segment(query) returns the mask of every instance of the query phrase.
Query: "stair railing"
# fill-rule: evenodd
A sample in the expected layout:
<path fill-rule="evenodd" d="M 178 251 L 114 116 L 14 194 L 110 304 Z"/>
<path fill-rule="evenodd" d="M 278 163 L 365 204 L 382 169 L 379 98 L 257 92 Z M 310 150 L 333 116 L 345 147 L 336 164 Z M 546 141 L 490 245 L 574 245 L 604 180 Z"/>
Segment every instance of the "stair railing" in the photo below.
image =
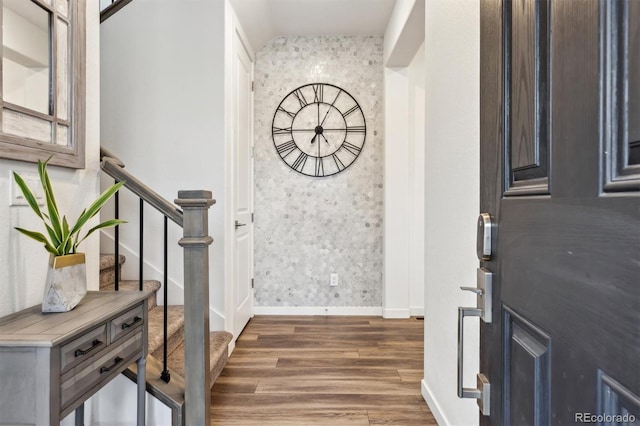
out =
<path fill-rule="evenodd" d="M 101 23 L 113 15 L 133 0 L 100 0 L 100 21 Z"/>
<path fill-rule="evenodd" d="M 145 202 L 164 216 L 163 279 L 164 310 L 163 321 L 163 368 L 161 379 L 168 383 L 170 379 L 170 373 L 167 367 L 167 349 L 168 245 L 168 219 L 183 228 L 183 235 L 178 244 L 183 247 L 184 259 L 184 289 L 185 403 L 185 424 L 209 424 L 210 387 L 209 326 L 209 259 L 208 246 L 214 241 L 208 234 L 208 210 L 215 202 L 210 191 L 179 191 L 174 204 L 165 199 L 126 170 L 123 162 L 105 148 L 101 148 L 101 169 L 117 182 L 124 181 L 124 186 L 139 198 L 140 229 L 139 264 L 139 289 L 143 291 L 143 209 Z M 116 262 L 115 273 L 115 289 L 118 290 L 119 276 L 119 226 L 114 231 L 115 244 L 114 249 Z M 117 192 L 114 200 L 115 218 L 119 218 L 119 197 Z"/>

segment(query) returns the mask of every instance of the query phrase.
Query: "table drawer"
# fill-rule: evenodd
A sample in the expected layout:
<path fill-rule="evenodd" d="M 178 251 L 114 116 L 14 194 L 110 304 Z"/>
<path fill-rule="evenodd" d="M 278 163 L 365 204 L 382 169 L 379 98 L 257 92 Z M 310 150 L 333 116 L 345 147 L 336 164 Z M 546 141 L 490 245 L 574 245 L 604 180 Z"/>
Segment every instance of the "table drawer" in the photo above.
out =
<path fill-rule="evenodd" d="M 98 388 L 102 386 L 103 382 L 109 381 L 115 375 L 122 371 L 134 360 L 138 358 L 142 355 L 142 344 L 143 338 L 142 333 L 138 333 L 128 339 L 124 339 L 120 344 L 114 345 L 109 351 L 104 351 L 103 355 L 98 354 L 93 356 L 96 358 L 83 368 L 79 367 L 70 370 L 61 377 L 61 389 L 60 398 L 61 410 L 63 410 L 77 399 L 81 397 L 85 398 L 85 394 L 93 388 Z"/>
<path fill-rule="evenodd" d="M 118 339 L 128 334 L 143 324 L 143 304 L 136 307 L 117 317 L 110 322 L 110 339 L 109 343 L 113 343 Z"/>
<path fill-rule="evenodd" d="M 85 360 L 105 347 L 107 343 L 107 328 L 105 323 L 65 345 L 61 349 L 61 372 L 63 373 L 74 366 Z"/>

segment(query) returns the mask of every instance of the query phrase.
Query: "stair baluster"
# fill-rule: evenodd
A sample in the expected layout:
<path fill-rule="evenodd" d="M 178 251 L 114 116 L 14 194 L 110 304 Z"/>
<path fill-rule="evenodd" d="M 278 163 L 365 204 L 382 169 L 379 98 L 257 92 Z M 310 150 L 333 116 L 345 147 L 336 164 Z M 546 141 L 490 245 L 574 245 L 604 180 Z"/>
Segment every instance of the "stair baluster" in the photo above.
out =
<path fill-rule="evenodd" d="M 114 236 L 115 244 L 114 251 L 115 261 L 114 280 L 115 278 L 114 287 L 115 291 L 119 291 L 120 273 L 119 250 L 119 225 L 116 225 L 114 231 Z M 114 202 L 114 218 L 119 220 L 119 191 L 115 193 Z M 119 180 L 115 180 L 116 184 Z"/>
<path fill-rule="evenodd" d="M 139 204 L 140 227 L 139 232 L 139 290 L 143 292 L 143 262 L 144 256 L 143 252 L 144 242 L 144 213 L 143 215 L 144 200 L 140 197 Z M 165 354 L 166 352 L 166 345 L 165 347 Z M 166 299 L 165 302 L 166 305 Z"/>
<path fill-rule="evenodd" d="M 167 321 L 168 315 L 167 309 L 168 291 L 168 224 L 168 219 L 165 215 L 164 220 L 164 267 L 163 272 L 164 278 L 163 287 L 163 296 L 165 301 L 163 309 L 164 309 L 163 324 L 163 345 L 165 349 L 163 352 L 163 370 L 161 374 L 161 379 L 167 383 L 170 383 L 170 373 L 167 366 L 168 358 L 166 349 L 168 345 L 168 325 Z"/>

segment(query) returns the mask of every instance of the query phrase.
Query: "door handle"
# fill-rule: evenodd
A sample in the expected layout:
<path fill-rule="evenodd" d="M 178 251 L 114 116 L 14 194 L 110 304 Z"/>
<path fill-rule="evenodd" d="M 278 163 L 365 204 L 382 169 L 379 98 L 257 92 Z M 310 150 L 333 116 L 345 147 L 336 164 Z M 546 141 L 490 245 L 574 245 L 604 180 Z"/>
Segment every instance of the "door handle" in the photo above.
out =
<path fill-rule="evenodd" d="M 463 388 L 464 364 L 463 360 L 464 348 L 464 318 L 469 316 L 472 317 L 476 316 L 481 317 L 483 313 L 483 309 L 466 307 L 458 307 L 458 330 L 457 365 L 457 394 L 459 398 L 472 398 L 476 399 L 480 408 L 482 414 L 486 416 L 490 415 L 490 383 L 484 374 L 480 373 L 476 375 L 477 383 L 477 388 Z"/>
<path fill-rule="evenodd" d="M 235 223 L 235 229 L 238 229 L 239 227 L 246 226 L 246 224 L 244 223 L 240 223 L 240 222 L 236 220 Z"/>
<path fill-rule="evenodd" d="M 488 324 L 492 322 L 492 294 L 493 274 L 485 268 L 479 267 L 477 270 L 477 287 L 459 287 L 464 291 L 470 291 L 476 294 L 477 298 L 476 306 L 481 312 L 480 317 L 484 322 Z"/>

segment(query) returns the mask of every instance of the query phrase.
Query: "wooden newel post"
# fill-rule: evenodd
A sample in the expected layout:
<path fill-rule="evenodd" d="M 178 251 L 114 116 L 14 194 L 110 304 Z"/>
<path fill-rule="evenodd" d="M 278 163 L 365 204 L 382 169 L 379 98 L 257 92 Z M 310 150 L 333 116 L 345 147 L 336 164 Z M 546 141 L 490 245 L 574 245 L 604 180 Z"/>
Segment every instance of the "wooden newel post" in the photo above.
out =
<path fill-rule="evenodd" d="M 185 326 L 185 425 L 210 425 L 210 359 L 209 336 L 209 245 L 214 241 L 208 234 L 208 208 L 215 203 L 210 191 L 197 191 L 180 191 L 175 203 L 183 209 L 183 237 L 178 243 L 184 248 L 184 308 Z"/>

